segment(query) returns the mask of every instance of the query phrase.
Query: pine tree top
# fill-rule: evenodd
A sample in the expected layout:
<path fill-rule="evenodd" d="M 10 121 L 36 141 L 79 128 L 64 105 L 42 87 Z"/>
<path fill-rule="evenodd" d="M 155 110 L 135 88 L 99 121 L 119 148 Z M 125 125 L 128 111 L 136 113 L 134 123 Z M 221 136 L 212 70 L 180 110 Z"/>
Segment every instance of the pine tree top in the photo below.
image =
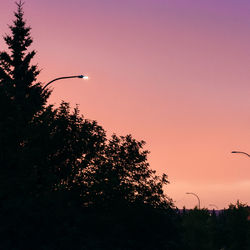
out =
<path fill-rule="evenodd" d="M 27 117 L 26 120 L 30 120 L 35 113 L 42 109 L 50 93 L 47 89 L 43 91 L 41 84 L 36 82 L 40 71 L 36 65 L 32 65 L 31 62 L 36 53 L 34 50 L 28 51 L 29 48 L 33 41 L 33 40 L 30 34 L 31 27 L 27 26 L 25 21 L 23 8 L 24 2 L 20 0 L 18 3 L 16 1 L 17 9 L 14 13 L 15 18 L 12 25 L 9 26 L 11 34 L 5 36 L 4 38 L 9 50 L 8 52 L 4 51 L 0 52 L 0 88 L 2 87 L 3 92 L 2 94 L 8 97 L 19 112 L 23 112 L 22 116 Z"/>

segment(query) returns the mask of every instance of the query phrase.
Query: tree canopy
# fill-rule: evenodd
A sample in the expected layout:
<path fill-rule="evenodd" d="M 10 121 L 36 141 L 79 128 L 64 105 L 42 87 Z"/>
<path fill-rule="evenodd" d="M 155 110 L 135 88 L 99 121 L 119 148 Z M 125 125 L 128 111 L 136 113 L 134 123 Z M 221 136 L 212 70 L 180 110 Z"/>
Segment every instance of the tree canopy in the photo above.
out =
<path fill-rule="evenodd" d="M 147 158 L 148 151 L 143 150 L 144 142 L 135 140 L 131 135 L 119 136 L 114 135 L 109 140 L 104 130 L 97 122 L 85 119 L 77 107 L 72 111 L 68 103 L 62 102 L 58 109 L 46 103 L 51 91 L 42 88 L 42 83 L 36 81 L 40 71 L 37 66 L 30 64 L 36 53 L 28 50 L 33 41 L 30 34 L 31 29 L 24 21 L 23 4 L 20 0 L 17 4 L 13 25 L 9 26 L 11 34 L 3 37 L 10 51 L 0 53 L 0 107 L 1 111 L 0 124 L 0 133 L 1 139 L 0 146 L 1 156 L 0 161 L 3 190 L 2 197 L 8 197 L 15 194 L 36 195 L 51 192 L 65 192 L 70 193 L 80 201 L 82 206 L 107 207 L 119 205 L 140 204 L 155 207 L 172 207 L 171 200 L 163 193 L 163 186 L 168 183 L 166 175 L 157 176 L 155 171 L 151 170 Z"/>

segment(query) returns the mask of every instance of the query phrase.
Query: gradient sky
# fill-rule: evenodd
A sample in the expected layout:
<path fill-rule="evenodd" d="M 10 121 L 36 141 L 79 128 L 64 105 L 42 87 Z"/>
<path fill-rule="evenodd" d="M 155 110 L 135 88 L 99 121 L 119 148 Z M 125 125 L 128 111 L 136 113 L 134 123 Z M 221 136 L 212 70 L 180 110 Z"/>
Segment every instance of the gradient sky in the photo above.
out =
<path fill-rule="evenodd" d="M 165 172 L 169 177 L 170 184 L 166 188 L 167 194 L 175 201 L 177 206 L 191 208 L 198 204 L 196 198 L 184 193 L 193 192 L 199 195 L 202 207 L 212 207 L 208 204 L 214 204 L 221 208 L 226 207 L 237 200 L 250 204 L 250 159 L 243 155 L 230 154 L 231 150 L 240 150 L 250 153 L 250 0 L 96 0 L 26 0 L 24 10 L 28 25 L 32 26 L 33 47 L 38 52 L 34 62 L 42 69 L 39 80 L 45 83 L 57 77 L 85 73 L 91 78 L 87 81 L 77 79 L 58 81 L 53 86 L 54 91 L 49 102 L 58 105 L 61 100 L 69 101 L 72 105 L 79 104 L 81 112 L 86 118 L 97 120 L 105 129 L 109 135 L 114 132 L 120 135 L 131 134 L 139 140 L 144 139 L 150 152 L 149 161 L 152 168 L 157 170 L 159 174 Z M 0 9 L 0 27 L 1 35 L 9 33 L 7 25 L 13 20 L 13 12 L 16 8 L 14 2 L 9 0 L 1 0 Z M 7 49 L 2 39 L 0 39 L 0 50 Z"/>

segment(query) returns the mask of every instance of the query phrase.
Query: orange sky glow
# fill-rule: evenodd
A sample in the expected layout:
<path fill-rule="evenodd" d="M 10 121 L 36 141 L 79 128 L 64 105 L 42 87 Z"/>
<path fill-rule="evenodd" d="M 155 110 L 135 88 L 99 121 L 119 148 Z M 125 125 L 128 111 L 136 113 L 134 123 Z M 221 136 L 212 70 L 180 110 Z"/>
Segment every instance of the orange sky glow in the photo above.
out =
<path fill-rule="evenodd" d="M 250 205 L 250 158 L 243 155 L 230 154 L 231 150 L 250 152 L 250 2 L 245 0 L 128 0 L 124 1 L 114 0 L 53 0 L 26 0 L 24 6 L 25 18 L 32 29 L 31 33 L 34 40 L 32 47 L 38 52 L 34 61 L 42 70 L 38 80 L 45 83 L 57 77 L 70 75 L 85 74 L 89 75 L 89 80 L 74 79 L 55 82 L 49 102 L 57 105 L 63 100 L 70 102 L 72 106 L 79 104 L 81 112 L 86 118 L 99 121 L 109 135 L 113 133 L 120 135 L 131 134 L 137 139 L 147 141 L 146 148 L 150 150 L 149 160 L 151 167 L 160 174 L 164 172 L 168 175 L 170 183 L 166 188 L 166 193 L 174 200 L 177 207 L 193 208 L 197 203 L 197 199 L 184 193 L 194 191 L 200 198 L 202 207 L 211 208 L 210 203 L 222 208 L 239 200 Z M 7 24 L 11 24 L 15 7 L 14 1 L 2 0 L 0 11 L 0 27 L 1 35 L 9 33 Z M 0 39 L 0 50 L 6 49 L 3 39 Z"/>

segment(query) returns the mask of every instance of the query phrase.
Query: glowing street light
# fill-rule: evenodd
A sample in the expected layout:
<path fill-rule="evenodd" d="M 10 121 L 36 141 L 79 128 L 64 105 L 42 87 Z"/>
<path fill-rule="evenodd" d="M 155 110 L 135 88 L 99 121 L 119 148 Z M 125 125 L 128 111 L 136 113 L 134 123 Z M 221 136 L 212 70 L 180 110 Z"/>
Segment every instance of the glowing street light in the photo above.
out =
<path fill-rule="evenodd" d="M 43 91 L 47 86 L 48 88 L 48 84 L 49 85 L 55 81 L 63 79 L 74 78 L 81 78 L 87 80 L 88 78 L 88 76 L 81 75 L 78 75 L 74 76 L 68 76 L 56 78 L 46 84 L 42 89 Z"/>
<path fill-rule="evenodd" d="M 237 153 L 247 155 L 249 158 L 250 156 L 248 153 L 240 151 L 233 151 L 230 153 Z"/>
<path fill-rule="evenodd" d="M 196 197 L 198 200 L 198 209 L 200 209 L 200 200 L 197 194 L 189 192 L 185 193 L 187 194 L 190 194 L 196 196 Z"/>

